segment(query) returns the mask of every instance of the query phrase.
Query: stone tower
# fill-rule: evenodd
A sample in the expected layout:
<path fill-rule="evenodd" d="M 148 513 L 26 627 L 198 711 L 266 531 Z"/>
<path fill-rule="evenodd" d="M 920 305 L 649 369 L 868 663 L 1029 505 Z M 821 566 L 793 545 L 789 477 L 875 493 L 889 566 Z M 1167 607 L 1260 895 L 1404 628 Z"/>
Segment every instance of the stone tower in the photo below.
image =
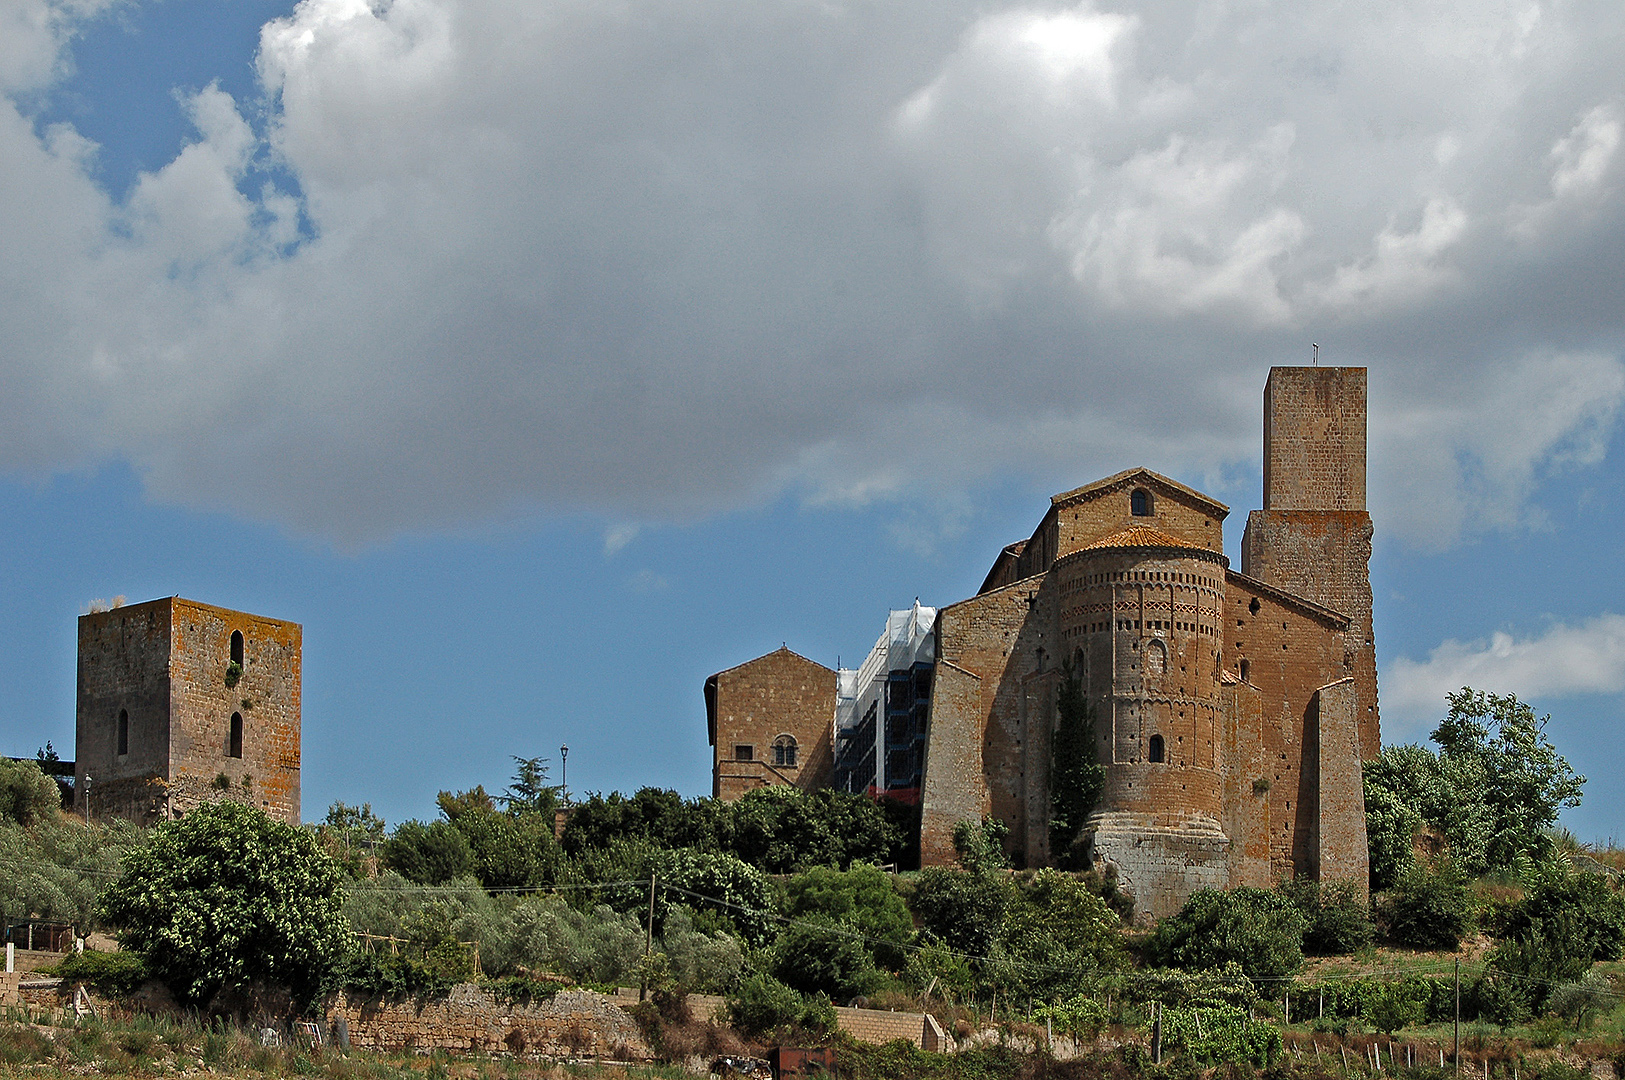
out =
<path fill-rule="evenodd" d="M 1263 509 L 1250 512 L 1241 547 L 1241 573 L 1337 611 L 1349 618 L 1345 662 L 1356 684 L 1359 702 L 1358 726 L 1361 758 L 1370 759 L 1381 749 L 1369 566 L 1374 528 L 1366 508 L 1367 370 L 1363 368 L 1273 367 L 1264 393 L 1264 476 Z"/>
<path fill-rule="evenodd" d="M 300 822 L 301 672 L 302 631 L 299 625 L 171 597 L 82 616 L 79 621 L 76 735 L 76 792 L 87 793 L 93 816 L 119 816 L 145 824 L 177 816 L 200 802 L 227 798 L 258 807 L 295 825 Z"/>

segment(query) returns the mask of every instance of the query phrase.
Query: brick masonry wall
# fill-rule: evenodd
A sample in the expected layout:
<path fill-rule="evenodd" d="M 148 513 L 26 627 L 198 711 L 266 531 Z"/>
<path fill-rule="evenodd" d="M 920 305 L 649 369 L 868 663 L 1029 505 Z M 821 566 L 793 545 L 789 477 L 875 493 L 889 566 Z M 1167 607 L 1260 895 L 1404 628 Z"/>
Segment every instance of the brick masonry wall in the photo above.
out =
<path fill-rule="evenodd" d="M 116 815 L 149 824 L 204 800 L 228 797 L 255 805 L 296 825 L 300 820 L 301 628 L 297 625 L 176 598 L 165 598 L 80 617 L 76 760 L 80 792 L 87 772 L 94 778 L 88 789 L 93 815 Z M 224 685 L 233 630 L 244 633 L 244 674 L 234 688 Z M 243 716 L 243 758 L 227 756 L 231 714 Z M 122 709 L 129 717 L 128 755 L 117 755 L 118 716 Z M 220 774 L 231 782 L 225 793 L 213 784 Z"/>
<path fill-rule="evenodd" d="M 1367 370 L 1363 368 L 1273 367 L 1266 382 L 1264 416 L 1264 509 L 1290 510 L 1297 509 L 1362 511 L 1366 510 Z"/>
<path fill-rule="evenodd" d="M 1089 493 L 1074 500 L 1061 499 L 1054 508 L 1058 521 L 1059 536 L 1057 559 L 1133 525 L 1149 525 L 1198 547 L 1222 553 L 1224 508 L 1192 497 L 1176 488 L 1159 483 L 1155 474 L 1144 472 L 1126 478 L 1106 489 L 1088 489 Z M 1137 517 L 1132 514 L 1131 494 L 1137 488 L 1145 488 L 1152 497 L 1152 515 Z"/>
<path fill-rule="evenodd" d="M 520 1052 L 552 1057 L 599 1057 L 620 1060 L 650 1060 L 653 1056 L 633 1018 L 605 995 L 583 991 L 560 991 L 551 1001 L 525 1004 L 503 1002 L 471 983 L 454 987 L 445 998 L 426 1001 L 359 1001 L 340 995 L 328 1004 L 325 1015 L 330 1033 L 342 1016 L 347 1023 L 351 1045 L 387 1051 L 440 1049 L 481 1052 Z"/>
<path fill-rule="evenodd" d="M 974 709 L 966 702 L 945 700 L 935 687 L 922 804 L 922 866 L 952 863 L 951 831 L 956 820 L 981 816 L 967 811 L 979 804 L 1010 827 L 1009 846 L 1019 865 L 1043 865 L 1048 859 L 1048 745 L 1053 722 L 1054 680 L 1063 646 L 1056 628 L 1057 589 L 1048 576 L 1015 583 L 939 610 L 937 624 L 938 683 L 945 661 L 975 678 L 981 697 Z M 950 697 L 965 690 L 956 676 L 940 689 Z"/>
<path fill-rule="evenodd" d="M 1358 718 L 1358 691 L 1355 679 L 1345 679 L 1318 689 L 1314 705 L 1317 782 L 1317 859 L 1314 871 L 1317 881 L 1353 881 L 1362 894 L 1367 890 L 1369 875 L 1369 848 L 1366 828 Z"/>
<path fill-rule="evenodd" d="M 1369 515 L 1362 511 L 1264 510 L 1250 513 L 1241 548 L 1243 573 L 1328 607 L 1349 618 L 1350 626 L 1345 638 L 1347 670 L 1356 680 L 1360 699 L 1359 722 L 1362 757 L 1373 758 L 1380 749 L 1380 715 L 1373 627 L 1373 600 L 1369 576 L 1373 529 Z"/>
<path fill-rule="evenodd" d="M 1224 766 L 1223 827 L 1230 840 L 1230 885 L 1266 888 L 1271 885 L 1268 792 L 1255 790 L 1254 782 L 1265 776 L 1263 698 L 1257 687 L 1227 680 L 1222 686 L 1226 752 Z"/>
<path fill-rule="evenodd" d="M 78 648 L 75 761 L 77 793 L 87 792 L 86 775 L 93 815 L 124 817 L 147 823 L 161 816 L 169 773 L 169 723 L 170 691 L 168 660 L 171 625 L 170 600 L 163 599 L 81 616 L 78 621 Z M 128 715 L 128 754 L 118 754 L 118 728 L 121 709 Z"/>
<path fill-rule="evenodd" d="M 222 795 L 213 785 L 221 774 L 230 780 L 229 796 L 295 824 L 300 823 L 302 628 L 298 625 L 176 598 L 173 615 L 171 735 L 171 798 L 176 811 Z M 236 686 L 227 688 L 225 681 L 233 631 L 244 634 L 244 671 Z M 232 714 L 242 716 L 242 758 L 227 756 Z"/>
<path fill-rule="evenodd" d="M 1258 689 L 1262 698 L 1263 778 L 1270 783 L 1267 799 L 1272 878 L 1312 872 L 1316 859 L 1317 783 L 1315 762 L 1308 754 L 1310 713 L 1315 693 L 1321 686 L 1349 675 L 1341 619 L 1329 612 L 1320 612 L 1232 571 L 1227 580 L 1224 654 L 1229 672 Z"/>
<path fill-rule="evenodd" d="M 833 731 L 837 676 L 833 670 L 784 648 L 717 674 L 716 734 L 713 752 L 713 794 L 732 801 L 757 786 L 792 785 L 808 790 L 829 785 L 833 771 Z M 780 735 L 790 734 L 797 742 L 796 766 L 774 765 L 772 744 Z M 752 759 L 738 760 L 735 749 L 742 744 L 752 747 Z"/>

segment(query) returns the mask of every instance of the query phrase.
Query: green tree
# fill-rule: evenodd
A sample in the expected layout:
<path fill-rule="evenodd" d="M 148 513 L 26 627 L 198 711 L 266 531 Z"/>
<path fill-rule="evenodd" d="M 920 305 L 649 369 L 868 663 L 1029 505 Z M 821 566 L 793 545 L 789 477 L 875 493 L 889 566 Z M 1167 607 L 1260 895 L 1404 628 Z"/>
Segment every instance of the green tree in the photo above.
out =
<path fill-rule="evenodd" d="M 394 833 L 381 849 L 380 856 L 383 866 L 418 884 L 440 885 L 471 874 L 474 868 L 474 857 L 472 849 L 464 834 L 448 821 L 437 821 L 427 825 L 414 819 L 399 823 Z"/>
<path fill-rule="evenodd" d="M 34 763 L 0 758 L 0 820 L 8 820 L 23 826 L 29 826 L 41 821 L 54 819 L 62 803 L 57 784 Z"/>
<path fill-rule="evenodd" d="M 547 759 L 542 757 L 526 758 L 514 756 L 516 771 L 509 786 L 501 797 L 504 808 L 510 815 L 518 816 L 535 814 L 547 818 L 551 829 L 551 820 L 559 803 L 561 787 L 548 784 Z"/>
<path fill-rule="evenodd" d="M 912 904 L 926 934 L 956 951 L 978 957 L 989 956 L 1003 929 L 1005 913 L 1011 901 L 1012 886 L 1006 875 L 999 873 L 977 873 L 931 866 L 919 874 Z"/>
<path fill-rule="evenodd" d="M 1537 719 L 1532 708 L 1511 695 L 1486 694 L 1466 688 L 1447 697 L 1450 707 L 1444 722 L 1431 734 L 1447 767 L 1460 762 L 1466 776 L 1483 778 L 1481 790 L 1489 824 L 1485 858 L 1489 867 L 1510 866 L 1519 854 L 1541 854 L 1550 843 L 1548 830 L 1562 808 L 1579 806 L 1585 778 L 1577 774 L 1544 735 L 1550 716 Z"/>
<path fill-rule="evenodd" d="M 1311 955 L 1344 955 L 1358 951 L 1372 941 L 1375 929 L 1368 906 L 1354 881 L 1322 883 L 1307 879 L 1288 880 L 1283 879 L 1276 888 L 1293 903 L 1305 917 L 1309 924 L 1304 937 L 1304 950 Z"/>
<path fill-rule="evenodd" d="M 1190 897 L 1178 913 L 1160 923 L 1148 946 L 1155 963 L 1194 970 L 1218 969 L 1235 962 L 1248 977 L 1275 978 L 1296 973 L 1303 965 L 1302 941 L 1309 922 L 1293 902 L 1280 893 L 1245 887 L 1223 892 L 1205 888 Z"/>
<path fill-rule="evenodd" d="M 1526 984 L 1535 1007 L 1543 1005 L 1551 986 L 1579 981 L 1597 960 L 1618 960 L 1625 949 L 1625 898 L 1614 892 L 1599 874 L 1572 872 L 1565 861 L 1556 855 L 1543 860 L 1522 859 L 1520 866 L 1524 897 L 1511 911 L 1502 930 L 1502 940 L 1489 957 L 1495 969 L 1517 976 Z"/>
<path fill-rule="evenodd" d="M 811 914 L 787 926 L 774 946 L 769 969 L 775 978 L 804 994 L 822 993 L 837 1001 L 845 1002 L 868 991 L 876 979 L 876 970 L 869 949 L 855 926 L 822 914 Z"/>
<path fill-rule="evenodd" d="M 1007 869 L 1009 864 L 1004 845 L 1010 831 L 1004 822 L 996 818 L 989 817 L 978 821 L 962 820 L 956 823 L 953 833 L 953 843 L 959 863 L 965 870 L 976 873 Z"/>
<path fill-rule="evenodd" d="M 290 987 L 298 997 L 308 998 L 353 946 L 353 935 L 344 916 L 343 873 L 312 835 L 250 807 L 225 801 L 198 806 L 183 818 L 154 827 L 148 847 L 127 854 L 123 873 L 99 898 L 103 919 L 120 930 L 121 946 L 141 954 L 151 972 L 168 985 L 179 1001 L 202 1005 L 223 989 L 257 982 Z"/>
<path fill-rule="evenodd" d="M 1049 868 L 1028 876 L 1019 877 L 1010 899 L 994 951 L 990 975 L 1007 993 L 1050 999 L 1080 992 L 1103 972 L 1123 970 L 1129 961 L 1119 935 L 1120 920 L 1116 913 L 1078 878 Z"/>
<path fill-rule="evenodd" d="M 1062 664 L 1062 677 L 1057 696 L 1058 723 L 1053 739 L 1051 774 L 1051 801 L 1050 850 L 1058 863 L 1073 868 L 1082 868 L 1074 845 L 1088 816 L 1097 804 L 1105 783 L 1105 771 L 1098 760 L 1092 707 L 1084 692 L 1082 674 L 1068 658 Z"/>
<path fill-rule="evenodd" d="M 895 971 L 906 961 L 904 951 L 913 935 L 913 922 L 905 903 L 894 887 L 890 875 L 872 865 L 855 861 L 849 870 L 844 872 L 825 867 L 814 868 L 790 879 L 786 884 L 786 915 L 796 919 L 820 915 L 848 924 L 863 935 L 876 963 Z"/>

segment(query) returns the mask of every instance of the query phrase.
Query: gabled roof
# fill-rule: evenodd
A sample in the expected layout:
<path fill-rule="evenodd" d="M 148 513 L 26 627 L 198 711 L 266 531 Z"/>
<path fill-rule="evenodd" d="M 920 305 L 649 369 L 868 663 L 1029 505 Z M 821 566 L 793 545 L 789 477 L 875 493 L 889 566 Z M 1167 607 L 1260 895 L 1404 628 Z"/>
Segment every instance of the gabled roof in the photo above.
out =
<path fill-rule="evenodd" d="M 1052 507 L 1091 500 L 1102 495 L 1137 484 L 1162 490 L 1198 503 L 1211 511 L 1215 517 L 1222 519 L 1228 515 L 1230 507 L 1196 490 L 1146 468 L 1141 467 L 1128 469 L 1093 483 L 1052 496 Z"/>
<path fill-rule="evenodd" d="M 718 683 L 720 677 L 763 660 L 783 654 L 829 673 L 833 678 L 836 672 L 791 650 L 785 645 L 779 649 L 734 666 L 712 675 L 705 681 L 703 691 L 707 712 L 708 733 L 710 745 L 716 745 Z"/>

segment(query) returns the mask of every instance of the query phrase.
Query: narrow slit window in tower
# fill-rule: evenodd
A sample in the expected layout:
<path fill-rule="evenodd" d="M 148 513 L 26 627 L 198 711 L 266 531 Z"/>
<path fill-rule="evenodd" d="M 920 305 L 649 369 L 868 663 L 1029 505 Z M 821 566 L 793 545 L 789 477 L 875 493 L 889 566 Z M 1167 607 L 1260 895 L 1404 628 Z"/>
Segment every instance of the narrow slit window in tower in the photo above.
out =
<path fill-rule="evenodd" d="M 1148 760 L 1153 763 L 1162 763 L 1165 757 L 1164 740 L 1161 734 L 1150 736 L 1148 751 Z"/>
<path fill-rule="evenodd" d="M 118 717 L 117 740 L 117 752 L 120 757 L 129 754 L 129 720 L 127 710 L 121 709 Z"/>
<path fill-rule="evenodd" d="M 230 661 L 236 664 L 241 668 L 244 663 L 244 637 L 240 631 L 234 631 L 231 636 L 230 643 Z"/>
<path fill-rule="evenodd" d="M 239 759 L 243 757 L 243 719 L 241 714 L 234 712 L 231 717 L 227 752 L 227 756 Z"/>

